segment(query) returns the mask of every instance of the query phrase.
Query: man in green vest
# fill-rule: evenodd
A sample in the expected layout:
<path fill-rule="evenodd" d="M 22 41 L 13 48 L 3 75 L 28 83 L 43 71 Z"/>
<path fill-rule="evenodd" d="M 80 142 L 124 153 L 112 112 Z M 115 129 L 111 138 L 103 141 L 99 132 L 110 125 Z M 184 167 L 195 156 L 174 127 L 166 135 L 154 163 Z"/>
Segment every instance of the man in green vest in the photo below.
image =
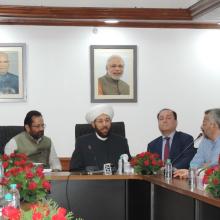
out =
<path fill-rule="evenodd" d="M 25 153 L 34 163 L 41 163 L 43 164 L 45 168 L 50 168 L 53 170 L 61 170 L 61 164 L 59 158 L 58 158 L 54 147 L 52 142 L 50 138 L 44 136 L 44 130 L 45 126 L 43 118 L 41 113 L 37 111 L 31 111 L 29 112 L 28 112 L 24 120 L 24 131 L 20 133 L 14 137 L 6 144 L 5 149 L 5 153 L 8 154 L 12 153 L 16 150 L 21 153 Z"/>

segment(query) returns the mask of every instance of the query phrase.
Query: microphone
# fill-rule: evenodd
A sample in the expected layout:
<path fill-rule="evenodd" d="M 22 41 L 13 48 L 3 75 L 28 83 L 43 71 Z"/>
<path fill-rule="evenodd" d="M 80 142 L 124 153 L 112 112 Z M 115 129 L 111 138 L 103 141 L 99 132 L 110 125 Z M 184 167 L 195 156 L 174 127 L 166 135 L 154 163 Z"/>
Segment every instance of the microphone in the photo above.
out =
<path fill-rule="evenodd" d="M 96 156 L 93 150 L 91 145 L 88 145 L 88 149 L 91 153 L 93 157 L 95 164 L 95 166 L 86 166 L 85 169 L 87 172 L 92 172 L 100 170 L 99 169 L 99 168 Z"/>
<path fill-rule="evenodd" d="M 172 165 L 181 157 L 179 156 L 183 156 L 181 155 L 188 150 L 195 142 L 203 136 L 203 133 L 201 133 L 186 147 L 181 153 L 180 151 L 180 155 L 179 153 L 176 158 L 174 158 L 173 162 L 172 160 Z"/>

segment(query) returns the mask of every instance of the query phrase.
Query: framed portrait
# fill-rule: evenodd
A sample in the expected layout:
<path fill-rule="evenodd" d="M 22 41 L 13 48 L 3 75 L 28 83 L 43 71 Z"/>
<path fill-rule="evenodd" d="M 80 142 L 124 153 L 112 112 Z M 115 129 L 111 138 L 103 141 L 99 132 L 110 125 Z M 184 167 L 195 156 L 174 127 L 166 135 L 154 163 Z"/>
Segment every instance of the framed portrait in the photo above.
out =
<path fill-rule="evenodd" d="M 91 81 L 91 102 L 95 103 L 110 102 L 137 102 L 137 45 L 91 45 L 90 47 Z"/>
<path fill-rule="evenodd" d="M 26 45 L 23 43 L 0 43 L 0 102 L 14 102 L 25 101 L 26 99 L 26 68 L 25 64 L 26 56 Z"/>

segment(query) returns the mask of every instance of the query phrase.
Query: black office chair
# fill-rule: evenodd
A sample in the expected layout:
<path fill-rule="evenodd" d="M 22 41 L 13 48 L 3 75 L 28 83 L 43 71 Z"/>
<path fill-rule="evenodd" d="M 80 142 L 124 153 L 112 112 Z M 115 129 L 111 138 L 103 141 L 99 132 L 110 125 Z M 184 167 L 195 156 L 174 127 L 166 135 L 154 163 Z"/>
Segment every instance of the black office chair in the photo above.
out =
<path fill-rule="evenodd" d="M 94 132 L 94 130 L 92 126 L 90 125 L 92 124 L 76 124 L 75 127 L 75 137 L 76 139 L 81 136 L 87 134 Z M 111 131 L 111 132 L 122 136 L 125 137 L 125 127 L 124 122 L 112 122 Z"/>
<path fill-rule="evenodd" d="M 0 154 L 3 154 L 4 152 L 5 145 L 6 145 L 8 141 L 19 133 L 23 131 L 24 131 L 24 126 L 0 126 Z"/>

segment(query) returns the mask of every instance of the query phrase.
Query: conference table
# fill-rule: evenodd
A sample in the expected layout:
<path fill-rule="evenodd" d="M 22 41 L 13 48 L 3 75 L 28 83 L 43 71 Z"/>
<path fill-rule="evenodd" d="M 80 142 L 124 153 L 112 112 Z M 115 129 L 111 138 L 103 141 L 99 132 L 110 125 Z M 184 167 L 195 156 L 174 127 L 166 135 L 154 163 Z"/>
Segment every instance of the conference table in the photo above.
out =
<path fill-rule="evenodd" d="M 60 172 L 50 174 L 52 188 L 49 197 L 54 199 L 61 206 L 73 211 L 75 215 L 84 218 L 84 220 L 169 220 L 209 220 L 220 219 L 220 199 L 214 198 L 203 190 L 195 189 L 191 189 L 187 180 L 174 179 L 169 182 L 165 181 L 163 175 L 86 175 L 78 173 Z"/>

